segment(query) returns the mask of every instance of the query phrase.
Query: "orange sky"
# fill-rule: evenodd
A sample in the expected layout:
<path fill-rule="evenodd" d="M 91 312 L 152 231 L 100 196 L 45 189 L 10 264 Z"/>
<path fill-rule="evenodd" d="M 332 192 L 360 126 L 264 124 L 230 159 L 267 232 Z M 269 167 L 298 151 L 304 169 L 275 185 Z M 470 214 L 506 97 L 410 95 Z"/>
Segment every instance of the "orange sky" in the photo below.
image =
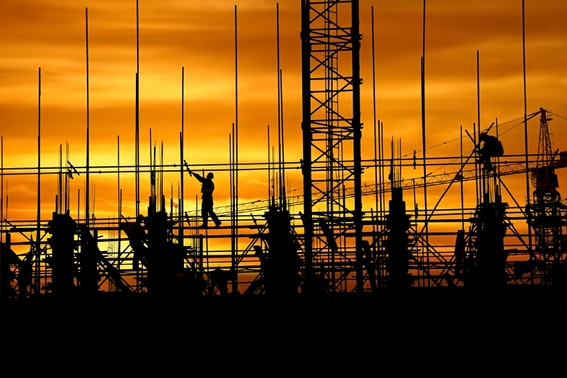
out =
<path fill-rule="evenodd" d="M 42 135 L 42 167 L 59 165 L 59 145 L 69 143 L 69 160 L 77 167 L 85 166 L 86 112 L 85 12 L 88 6 L 89 21 L 91 165 L 117 165 L 117 136 L 121 136 L 121 164 L 133 165 L 136 53 L 135 1 L 6 0 L 0 3 L 0 134 L 4 139 L 4 167 L 33 167 L 37 164 L 38 90 L 38 67 L 42 73 L 41 121 Z M 165 164 L 179 163 L 179 133 L 181 129 L 181 69 L 185 68 L 185 158 L 192 166 L 216 169 L 216 204 L 228 203 L 228 141 L 235 115 L 234 11 L 238 5 L 239 149 L 241 162 L 267 162 L 267 127 L 271 124 L 272 146 L 275 142 L 277 118 L 276 0 L 237 1 L 211 0 L 204 2 L 140 0 L 140 99 L 141 163 L 149 163 L 149 128 L 154 141 L 165 144 Z M 498 118 L 499 124 L 524 117 L 521 0 L 431 0 L 427 2 L 426 63 L 426 104 L 427 146 L 435 146 L 459 137 L 459 126 L 469 130 L 477 120 L 476 53 L 480 52 L 481 126 L 486 127 Z M 361 0 L 362 59 L 363 158 L 373 158 L 372 127 L 371 5 L 375 14 L 377 115 L 384 122 L 386 138 L 402 139 L 403 153 L 421 149 L 420 60 L 422 53 L 422 0 L 376 1 Z M 544 107 L 566 118 L 567 73 L 567 7 L 564 0 L 526 0 L 526 45 L 528 114 Z M 280 1 L 281 65 L 283 72 L 286 145 L 286 161 L 298 162 L 301 157 L 300 0 Z M 34 176 L 9 176 L 10 217 L 23 213 L 35 218 L 36 183 Z M 91 182 L 96 185 L 96 209 L 102 217 L 106 208 L 115 215 L 117 192 L 116 175 L 91 175 Z M 266 171 L 242 172 L 240 184 L 241 202 L 267 197 Z M 523 128 L 519 126 L 502 136 L 506 154 L 523 154 Z M 557 116 L 549 125 L 557 148 L 567 151 L 567 121 Z M 46 217 L 54 210 L 55 175 L 43 178 L 42 191 Z M 133 206 L 133 176 L 124 174 L 121 179 L 127 208 Z M 428 156 L 459 155 L 459 144 L 455 142 L 428 151 Z M 76 214 L 77 190 L 84 191 L 84 175 L 71 182 L 71 214 Z M 531 152 L 537 152 L 538 119 L 529 122 Z M 198 182 L 187 178 L 185 197 L 192 198 L 199 192 Z M 166 196 L 179 184 L 179 174 L 165 177 Z M 291 170 L 288 179 L 293 189 L 302 187 L 300 172 Z M 148 194 L 148 176 L 142 175 L 142 201 Z M 419 177 L 423 171 L 407 170 L 403 177 Z M 519 198 L 523 204 L 522 178 L 518 178 Z M 366 174 L 362 182 L 373 183 L 373 173 Z M 465 152 L 473 147 L 465 140 Z M 503 129 L 519 124 L 515 120 Z"/>

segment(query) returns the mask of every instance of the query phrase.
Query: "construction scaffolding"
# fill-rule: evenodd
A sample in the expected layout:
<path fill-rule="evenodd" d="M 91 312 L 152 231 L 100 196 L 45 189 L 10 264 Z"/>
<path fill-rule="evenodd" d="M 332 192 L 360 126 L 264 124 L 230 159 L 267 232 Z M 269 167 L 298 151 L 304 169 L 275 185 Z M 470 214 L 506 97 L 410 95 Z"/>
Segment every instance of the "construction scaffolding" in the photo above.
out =
<path fill-rule="evenodd" d="M 400 154 L 387 158 L 382 153 L 370 160 L 362 159 L 362 131 L 360 97 L 360 36 L 358 1 L 302 1 L 302 112 L 303 160 L 286 162 L 282 152 L 278 161 L 249 163 L 245 169 L 280 176 L 272 196 L 247 203 L 238 202 L 238 190 L 231 191 L 231 205 L 215 209 L 221 222 L 218 227 L 201 227 L 200 208 L 190 211 L 185 207 L 183 181 L 191 172 L 184 158 L 184 136 L 181 132 L 179 162 L 164 162 L 163 146 L 151 148 L 149 165 L 139 164 L 139 145 L 136 146 L 136 166 L 71 164 L 61 147 L 59 167 L 43 167 L 38 137 L 38 167 L 1 167 L 2 204 L 6 204 L 5 180 L 37 174 L 38 196 L 43 178 L 57 176 L 58 191 L 51 219 L 41 219 L 38 201 L 37 219 L 17 220 L 1 218 L 0 288 L 3 299 L 85 295 L 101 292 L 143 293 L 189 298 L 211 295 L 268 295 L 280 297 L 297 295 L 375 292 L 384 288 L 439 287 L 468 286 L 486 288 L 514 285 L 565 285 L 567 246 L 567 208 L 558 192 L 556 169 L 567 166 L 567 153 L 552 152 L 548 128 L 552 113 L 543 108 L 527 116 L 525 122 L 539 115 L 540 135 L 538 154 L 512 155 L 489 149 L 490 130 L 474 130 L 469 140 L 461 135 L 461 152 L 464 141 L 473 145 L 470 155 L 430 157 L 422 160 Z M 87 175 L 95 170 L 100 175 L 116 177 L 120 188 L 120 175 L 136 174 L 135 213 L 123 215 L 121 190 L 117 217 L 95 218 L 87 203 L 85 214 L 72 215 L 70 181 L 74 175 Z M 534 186 L 533 199 L 528 206 L 518 203 L 503 179 L 512 174 L 531 174 Z M 303 176 L 303 194 L 291 196 L 285 184 L 285 171 L 298 170 Z M 230 163 L 216 168 L 231 172 L 231 187 L 237 187 L 237 173 L 244 167 L 238 163 L 237 138 L 233 139 Z M 413 169 L 422 164 L 430 172 L 437 167 L 454 167 L 454 172 L 403 179 L 403 171 Z M 182 193 L 166 202 L 164 175 L 179 175 Z M 418 209 L 416 197 L 426 187 L 442 188 L 428 196 L 437 203 L 428 209 Z M 150 176 L 147 211 L 140 210 L 139 175 Z M 461 207 L 444 208 L 439 204 L 452 187 L 460 193 Z M 374 172 L 374 179 L 362 181 L 364 172 Z M 373 142 L 384 151 L 383 136 Z M 413 196 L 413 209 L 405 202 Z M 464 192 L 474 193 L 465 200 Z"/>

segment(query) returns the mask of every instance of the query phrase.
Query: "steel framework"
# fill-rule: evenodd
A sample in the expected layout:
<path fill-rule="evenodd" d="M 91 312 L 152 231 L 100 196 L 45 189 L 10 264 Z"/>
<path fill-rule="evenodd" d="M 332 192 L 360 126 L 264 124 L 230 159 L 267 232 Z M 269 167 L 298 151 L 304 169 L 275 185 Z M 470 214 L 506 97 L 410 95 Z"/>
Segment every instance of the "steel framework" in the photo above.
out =
<path fill-rule="evenodd" d="M 424 168 L 456 165 L 456 172 L 403 180 L 402 169 L 417 166 L 415 158 L 391 158 L 390 167 L 361 159 L 360 74 L 359 1 L 302 1 L 303 157 L 302 162 L 277 162 L 278 169 L 298 169 L 303 173 L 303 196 L 287 196 L 281 187 L 282 197 L 277 206 L 273 197 L 239 204 L 233 192 L 230 206 L 216 208 L 224 226 L 217 229 L 199 229 L 199 211 L 184 211 L 183 188 L 174 208 L 172 198 L 168 209 L 164 193 L 164 175 L 184 176 L 183 135 L 180 144 L 180 163 L 166 164 L 156 157 L 155 146 L 149 166 L 99 165 L 73 166 L 60 148 L 60 167 L 39 166 L 28 168 L 1 168 L 3 205 L 4 178 L 36 174 L 39 193 L 41 178 L 56 176 L 58 190 L 51 219 L 40 219 L 39 196 L 36 220 L 9 221 L 0 213 L 0 290 L 3 297 L 35 297 L 49 293 L 65 295 L 103 291 L 140 292 L 194 296 L 222 294 L 277 294 L 358 292 L 389 288 L 477 285 L 489 288 L 510 283 L 554 285 L 565 266 L 567 210 L 559 195 L 553 169 L 567 166 L 567 154 L 552 154 L 546 122 L 552 118 L 544 109 L 530 115 L 528 120 L 540 113 L 540 142 L 537 156 L 507 155 L 505 164 L 494 160 L 495 169 L 489 173 L 478 166 L 478 145 L 466 160 L 461 156 L 423 159 Z M 118 177 L 118 215 L 102 219 L 88 213 L 71 217 L 70 182 L 74 175 L 88 174 L 90 170 Z M 437 204 L 425 212 L 407 208 L 403 195 L 422 187 L 446 185 L 442 198 L 454 184 L 461 186 L 461 208 L 440 209 Z M 120 175 L 149 175 L 151 187 L 146 216 L 140 218 L 137 192 L 135 216 L 124 217 L 121 202 Z M 534 202 L 526 209 L 517 203 L 500 177 L 530 171 L 534 178 Z M 391 192 L 391 200 L 374 212 L 363 212 L 363 196 Z M 362 171 L 369 168 L 380 169 L 378 177 L 386 177 L 384 170 L 390 169 L 390 182 L 380 180 L 362 185 Z M 537 250 L 533 251 L 526 235 L 515 228 L 514 222 L 520 220 L 535 231 Z M 464 205 L 463 185 L 473 180 L 475 199 Z M 273 171 L 275 162 L 249 164 L 246 169 Z M 234 175 L 240 168 L 233 163 L 221 168 Z M 503 202 L 507 191 L 513 203 Z"/>
<path fill-rule="evenodd" d="M 357 291 L 363 291 L 362 250 L 361 136 L 359 51 L 360 47 L 359 18 L 359 5 L 357 0 L 339 1 L 307 1 L 302 1 L 302 45 L 303 115 L 302 123 L 303 139 L 303 155 L 302 168 L 304 187 L 304 246 L 307 282 L 314 281 L 314 275 L 321 275 L 330 280 L 332 290 L 345 290 L 339 286 L 345 282 L 341 277 L 355 275 Z M 344 193 L 352 190 L 355 194 L 347 197 Z"/>

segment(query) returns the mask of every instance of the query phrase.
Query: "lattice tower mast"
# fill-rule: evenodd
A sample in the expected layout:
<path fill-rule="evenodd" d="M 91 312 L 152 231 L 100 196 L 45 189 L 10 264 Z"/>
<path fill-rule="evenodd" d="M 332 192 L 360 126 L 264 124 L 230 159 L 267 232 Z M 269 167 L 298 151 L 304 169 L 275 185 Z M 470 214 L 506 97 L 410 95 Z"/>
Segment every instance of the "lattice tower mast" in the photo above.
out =
<path fill-rule="evenodd" d="M 559 184 L 554 169 L 565 166 L 564 161 L 555 161 L 555 155 L 552 150 L 551 140 L 548 128 L 548 121 L 552 119 L 546 109 L 540 107 L 540 123 L 537 162 L 536 167 L 532 172 L 532 177 L 534 188 L 534 200 L 531 209 L 530 225 L 534 228 L 539 259 L 544 263 L 537 268 L 542 272 L 542 284 L 552 284 L 559 268 L 559 263 L 567 250 L 567 238 L 564 233 L 567 225 L 567 207 L 563 202 L 557 188 Z"/>
<path fill-rule="evenodd" d="M 555 187 L 552 182 L 550 182 L 550 167 L 552 160 L 552 151 L 551 140 L 548 127 L 548 120 L 551 120 L 545 109 L 540 108 L 540 123 L 538 144 L 537 165 L 536 163 L 537 170 L 534 176 L 535 180 L 534 184 L 536 191 L 536 196 L 541 196 L 555 192 Z"/>
<path fill-rule="evenodd" d="M 323 274 L 332 284 L 333 290 L 345 291 L 342 285 L 356 275 L 356 290 L 361 291 L 363 286 L 362 259 L 361 131 L 360 112 L 360 61 L 359 4 L 358 0 L 326 1 L 302 0 L 302 69 L 303 117 L 302 121 L 303 139 L 304 210 L 306 275 L 309 280 L 315 274 Z M 343 193 L 354 189 L 354 196 L 348 197 Z"/>

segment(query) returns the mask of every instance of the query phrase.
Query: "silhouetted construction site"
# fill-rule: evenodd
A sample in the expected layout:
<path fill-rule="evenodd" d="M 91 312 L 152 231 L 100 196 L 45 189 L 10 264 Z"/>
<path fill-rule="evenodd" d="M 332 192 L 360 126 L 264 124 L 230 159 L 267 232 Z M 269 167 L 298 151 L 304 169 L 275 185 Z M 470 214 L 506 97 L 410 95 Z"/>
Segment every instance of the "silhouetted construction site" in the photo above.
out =
<path fill-rule="evenodd" d="M 460 153 L 452 156 L 426 156 L 427 146 L 418 154 L 402 155 L 400 146 L 384 137 L 380 120 L 363 129 L 374 137 L 374 160 L 362 159 L 362 132 L 360 96 L 360 39 L 358 1 L 302 1 L 302 124 L 287 127 L 302 127 L 303 155 L 301 161 L 285 161 L 283 122 L 277 126 L 279 145 L 274 161 L 263 162 L 251 167 L 270 181 L 270 195 L 253 202 L 241 202 L 238 195 L 240 166 L 237 139 L 232 140 L 230 161 L 220 168 L 230 173 L 230 205 L 214 207 L 218 221 L 204 220 L 200 208 L 188 209 L 187 183 L 198 185 L 193 174 L 205 177 L 207 165 L 189 166 L 184 158 L 182 134 L 179 161 L 164 161 L 161 149 L 154 147 L 149 165 L 141 165 L 138 139 L 135 166 L 72 165 L 61 150 L 61 165 L 54 167 L 2 168 L 2 205 L 5 209 L 5 176 L 12 181 L 36 171 L 38 194 L 45 176 L 58 175 L 58 191 L 51 219 L 29 219 L 5 219 L 2 210 L 1 233 L 0 288 L 3 308 L 19 300 L 81 298 L 105 295 L 165 297 L 188 303 L 206 297 L 228 297 L 245 301 L 247 297 L 292 298 L 339 298 L 351 293 L 374 293 L 415 290 L 421 292 L 443 288 L 488 291 L 514 287 L 514 290 L 566 287 L 567 208 L 559 191 L 556 170 L 567 166 L 567 154 L 553 148 L 549 134 L 553 119 L 562 118 L 544 107 L 526 112 L 519 122 L 522 127 L 539 122 L 538 150 L 510 156 L 498 138 L 499 124 L 480 127 L 480 120 L 472 130 L 461 130 Z M 136 185 L 136 198 L 119 198 L 120 209 L 123 202 L 135 203 L 136 211 L 107 218 L 90 217 L 89 203 L 71 205 L 69 183 L 77 174 L 87 179 L 85 198 L 89 198 L 89 176 L 94 171 L 112 180 L 130 180 L 133 174 Z M 303 193 L 291 195 L 284 178 L 289 170 L 299 170 L 303 178 Z M 178 174 L 180 184 L 178 198 L 166 200 L 164 175 Z M 505 180 L 513 174 L 525 177 L 526 187 L 517 193 L 510 191 Z M 431 174 L 434 167 L 453 167 L 450 173 Z M 453 194 L 450 208 L 441 201 L 448 192 Z M 140 192 L 149 190 L 149 198 L 141 198 Z M 136 139 L 140 136 L 136 117 Z M 403 177 L 413 171 L 414 178 Z"/>

